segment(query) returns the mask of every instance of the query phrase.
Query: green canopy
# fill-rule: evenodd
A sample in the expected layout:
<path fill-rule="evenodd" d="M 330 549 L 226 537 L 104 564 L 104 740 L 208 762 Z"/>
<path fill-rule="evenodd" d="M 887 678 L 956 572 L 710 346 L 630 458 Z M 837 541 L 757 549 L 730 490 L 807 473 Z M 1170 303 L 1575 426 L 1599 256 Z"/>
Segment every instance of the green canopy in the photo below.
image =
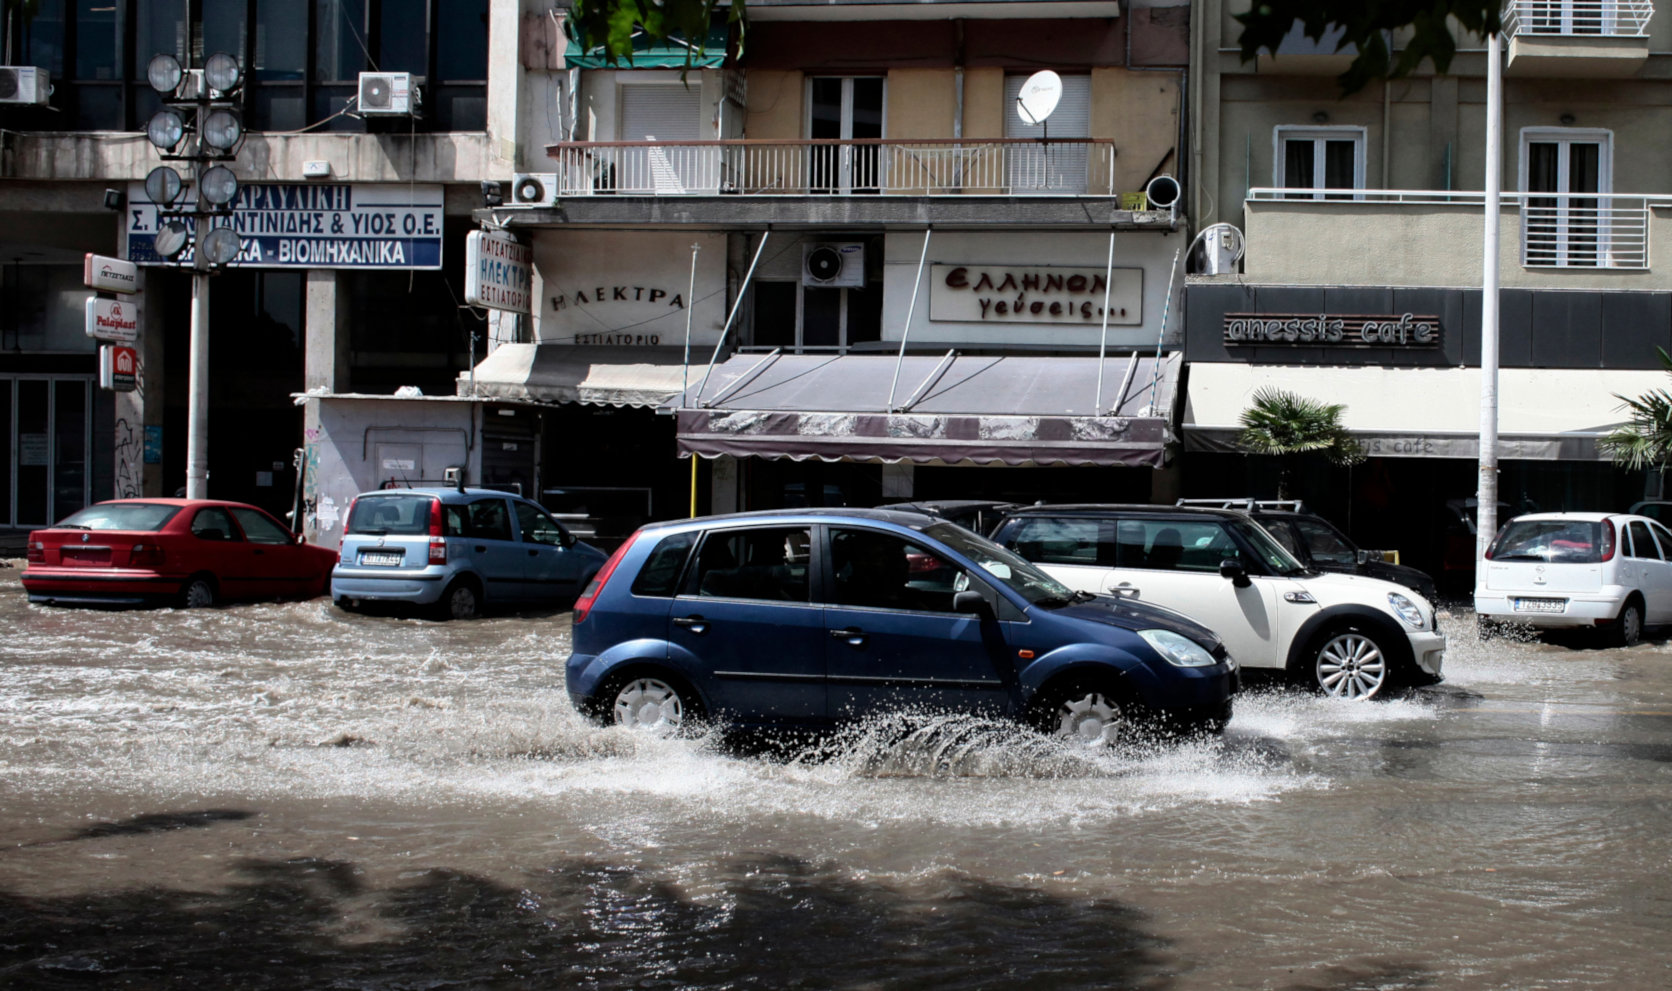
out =
<path fill-rule="evenodd" d="M 726 24 L 722 21 L 711 27 L 699 50 L 695 46 L 675 37 L 661 43 L 656 42 L 640 30 L 633 34 L 633 54 L 630 61 L 625 59 L 613 66 L 606 60 L 602 45 L 583 52 L 573 39 L 569 39 L 565 55 L 567 65 L 572 68 L 668 69 L 673 68 L 714 68 L 723 65 L 727 52 L 728 33 Z"/>

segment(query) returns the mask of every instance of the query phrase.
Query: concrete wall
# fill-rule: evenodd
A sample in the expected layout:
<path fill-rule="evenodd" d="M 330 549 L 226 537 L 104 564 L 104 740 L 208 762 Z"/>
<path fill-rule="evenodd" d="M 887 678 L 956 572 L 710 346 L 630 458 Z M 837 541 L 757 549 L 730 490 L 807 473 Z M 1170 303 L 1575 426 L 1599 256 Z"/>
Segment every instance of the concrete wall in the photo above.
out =
<path fill-rule="evenodd" d="M 1115 140 L 1113 188 L 1116 192 L 1141 190 L 1155 168 L 1167 174 L 1179 175 L 1180 95 L 1181 74 L 1111 68 L 1091 71 L 1091 136 Z M 1093 155 L 1088 187 L 1095 190 L 1111 188 L 1100 157 Z"/>
<path fill-rule="evenodd" d="M 797 140 L 805 136 L 802 120 L 804 105 L 804 74 L 798 71 L 769 69 L 750 69 L 747 75 L 747 105 L 744 132 L 748 138 L 771 140 Z"/>

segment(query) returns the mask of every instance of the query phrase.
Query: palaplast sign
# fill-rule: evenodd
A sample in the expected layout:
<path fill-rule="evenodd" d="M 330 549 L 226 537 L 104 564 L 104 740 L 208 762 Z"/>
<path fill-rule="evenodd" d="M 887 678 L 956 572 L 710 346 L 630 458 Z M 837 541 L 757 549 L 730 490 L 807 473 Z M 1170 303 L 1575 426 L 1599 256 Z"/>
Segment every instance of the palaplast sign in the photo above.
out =
<path fill-rule="evenodd" d="M 263 268 L 382 269 L 440 269 L 442 260 L 444 190 L 441 185 L 252 183 L 240 186 L 230 223 L 240 236 L 240 251 L 234 266 Z M 170 264 L 155 251 L 154 242 L 160 224 L 167 220 L 149 199 L 141 182 L 129 185 L 126 210 L 128 258 L 142 265 Z M 188 190 L 174 206 L 187 210 L 195 201 L 195 190 Z M 173 261 L 190 264 L 192 247 Z"/>

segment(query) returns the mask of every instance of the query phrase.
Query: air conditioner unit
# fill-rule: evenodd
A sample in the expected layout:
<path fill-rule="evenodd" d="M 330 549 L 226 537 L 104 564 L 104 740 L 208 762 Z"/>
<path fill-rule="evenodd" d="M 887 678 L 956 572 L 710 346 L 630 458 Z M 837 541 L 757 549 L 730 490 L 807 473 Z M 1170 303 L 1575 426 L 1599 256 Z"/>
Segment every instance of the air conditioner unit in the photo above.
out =
<path fill-rule="evenodd" d="M 411 73 L 401 72 L 361 72 L 358 77 L 358 92 L 357 111 L 364 116 L 410 116 L 415 114 L 419 103 L 419 93 Z"/>
<path fill-rule="evenodd" d="M 0 67 L 0 104 L 25 105 L 47 105 L 52 89 L 48 70 L 39 67 L 22 66 L 18 67 Z"/>
<path fill-rule="evenodd" d="M 864 287 L 866 283 L 864 245 L 858 242 L 811 242 L 804 245 L 803 258 L 802 285 L 816 287 Z"/>
<path fill-rule="evenodd" d="M 558 200 L 557 173 L 514 173 L 511 188 L 511 203 L 520 206 L 555 206 Z"/>

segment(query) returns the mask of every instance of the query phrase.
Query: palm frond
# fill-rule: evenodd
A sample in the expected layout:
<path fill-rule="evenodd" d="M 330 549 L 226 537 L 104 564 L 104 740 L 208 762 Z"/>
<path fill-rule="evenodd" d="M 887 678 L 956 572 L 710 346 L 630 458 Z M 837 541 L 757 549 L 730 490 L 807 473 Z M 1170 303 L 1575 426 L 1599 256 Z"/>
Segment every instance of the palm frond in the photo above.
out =
<path fill-rule="evenodd" d="M 1311 453 L 1322 454 L 1333 463 L 1347 465 L 1364 460 L 1362 448 L 1339 421 L 1346 406 L 1321 402 L 1267 386 L 1257 391 L 1252 398 L 1252 404 L 1241 414 L 1242 431 L 1238 439 L 1239 446 L 1251 453 L 1281 456 Z"/>

